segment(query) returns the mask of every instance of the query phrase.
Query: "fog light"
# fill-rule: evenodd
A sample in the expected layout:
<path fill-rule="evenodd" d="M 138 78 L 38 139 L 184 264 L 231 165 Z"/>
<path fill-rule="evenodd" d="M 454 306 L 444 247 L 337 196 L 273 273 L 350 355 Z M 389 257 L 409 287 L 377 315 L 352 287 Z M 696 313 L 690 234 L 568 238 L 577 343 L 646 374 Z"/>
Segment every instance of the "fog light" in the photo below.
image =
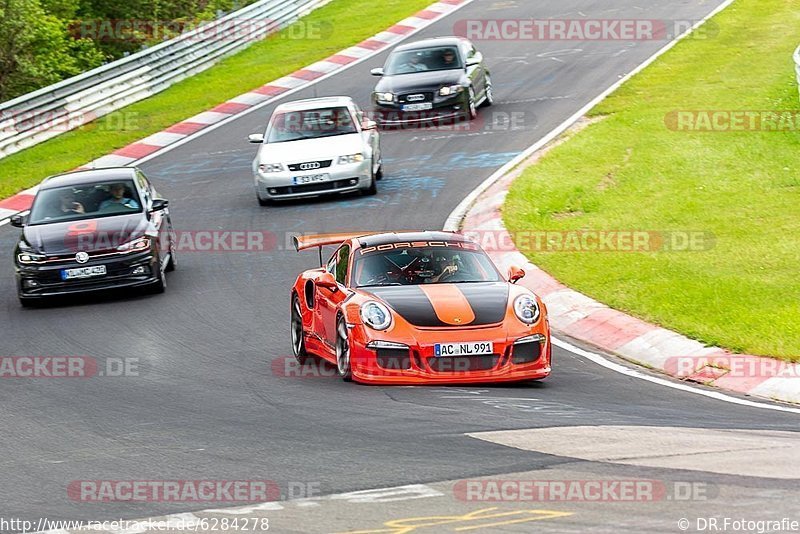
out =
<path fill-rule="evenodd" d="M 139 267 L 134 268 L 132 272 L 133 275 L 136 275 L 145 274 L 146 270 L 146 267 L 144 266 L 137 266 Z"/>
<path fill-rule="evenodd" d="M 349 182 L 350 185 L 357 185 L 358 183 L 358 179 L 350 179 Z"/>
<path fill-rule="evenodd" d="M 38 282 L 34 280 L 27 279 L 23 281 L 23 283 L 24 287 L 29 288 L 39 287 L 38 286 Z"/>

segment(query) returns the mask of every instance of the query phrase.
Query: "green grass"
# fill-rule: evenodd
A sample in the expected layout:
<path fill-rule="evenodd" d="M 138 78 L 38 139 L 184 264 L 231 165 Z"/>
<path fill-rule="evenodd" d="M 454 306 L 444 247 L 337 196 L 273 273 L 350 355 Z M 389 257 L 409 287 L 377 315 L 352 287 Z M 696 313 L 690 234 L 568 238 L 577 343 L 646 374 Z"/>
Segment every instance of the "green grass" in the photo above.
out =
<path fill-rule="evenodd" d="M 303 32 L 291 27 L 228 58 L 206 71 L 181 82 L 150 98 L 131 105 L 85 126 L 0 160 L 0 199 L 32 186 L 48 175 L 69 170 L 208 109 L 233 97 L 253 89 L 364 40 L 431 4 L 433 0 L 335 0 L 305 17 L 298 23 L 324 35 L 324 39 L 301 39 Z"/>
<path fill-rule="evenodd" d="M 711 232 L 716 239 L 713 248 L 688 252 L 526 252 L 530 259 L 566 284 L 613 307 L 708 343 L 751 354 L 769 355 L 800 361 L 800 123 L 796 132 L 689 132 L 667 129 L 664 116 L 675 110 L 799 110 L 792 52 L 800 42 L 800 13 L 794 0 L 738 0 L 714 19 L 721 32 L 714 38 L 685 40 L 627 83 L 591 113 L 599 119 L 545 156 L 538 164 L 527 169 L 513 185 L 504 208 L 504 220 L 510 231 L 595 229 Z"/>

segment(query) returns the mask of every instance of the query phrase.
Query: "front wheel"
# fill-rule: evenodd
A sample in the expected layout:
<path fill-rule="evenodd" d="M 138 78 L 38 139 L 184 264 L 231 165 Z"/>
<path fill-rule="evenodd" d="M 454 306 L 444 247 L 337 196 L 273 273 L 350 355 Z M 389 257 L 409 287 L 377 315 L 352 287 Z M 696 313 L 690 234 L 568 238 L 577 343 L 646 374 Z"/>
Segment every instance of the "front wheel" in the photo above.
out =
<path fill-rule="evenodd" d="M 350 353 L 350 345 L 348 337 L 347 328 L 344 319 L 340 317 L 337 321 L 336 355 L 337 365 L 337 371 L 340 377 L 346 382 L 352 381 L 352 375 Z"/>
<path fill-rule="evenodd" d="M 371 182 L 369 188 L 361 190 L 361 194 L 365 196 L 371 196 L 377 194 L 377 185 L 376 174 L 373 172 L 371 172 Z"/>
<path fill-rule="evenodd" d="M 304 365 L 310 356 L 305 348 L 304 333 L 302 321 L 302 315 L 299 298 L 295 295 L 292 300 L 291 319 L 291 325 L 292 347 L 294 356 L 299 364 Z"/>
<path fill-rule="evenodd" d="M 477 116 L 477 110 L 476 99 L 474 90 L 471 86 L 469 89 L 467 106 L 468 108 L 465 114 L 465 119 L 468 121 L 474 120 Z"/>

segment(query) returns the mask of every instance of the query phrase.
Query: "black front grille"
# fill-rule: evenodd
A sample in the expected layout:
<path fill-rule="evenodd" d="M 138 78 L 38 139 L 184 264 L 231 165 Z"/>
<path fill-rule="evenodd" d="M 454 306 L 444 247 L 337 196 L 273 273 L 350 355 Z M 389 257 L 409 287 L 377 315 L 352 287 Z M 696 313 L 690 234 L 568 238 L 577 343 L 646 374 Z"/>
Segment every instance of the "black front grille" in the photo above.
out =
<path fill-rule="evenodd" d="M 532 363 L 536 361 L 540 358 L 543 345 L 537 342 L 530 342 L 512 346 L 512 363 L 517 364 L 523 364 Z"/>
<path fill-rule="evenodd" d="M 433 92 L 415 92 L 413 93 L 404 94 L 398 96 L 398 102 L 402 104 L 411 104 L 429 102 L 433 102 Z"/>
<path fill-rule="evenodd" d="M 313 161 L 297 163 L 288 165 L 289 171 L 311 171 L 319 169 L 331 167 L 332 160 L 320 160 L 318 161 Z"/>
<path fill-rule="evenodd" d="M 407 370 L 411 368 L 410 359 L 410 351 L 407 349 L 377 349 L 377 362 L 380 367 L 387 370 Z"/>
<path fill-rule="evenodd" d="M 428 359 L 428 364 L 433 371 L 443 373 L 461 373 L 475 371 L 485 371 L 495 368 L 499 359 L 500 355 L 496 354 L 491 355 L 473 356 L 445 357 L 436 357 Z"/>
<path fill-rule="evenodd" d="M 330 182 L 324 182 L 289 186 L 270 188 L 269 189 L 270 194 L 277 195 L 286 195 L 313 192 L 335 191 L 336 190 L 354 186 L 355 184 L 350 184 L 350 179 L 343 179 Z"/>

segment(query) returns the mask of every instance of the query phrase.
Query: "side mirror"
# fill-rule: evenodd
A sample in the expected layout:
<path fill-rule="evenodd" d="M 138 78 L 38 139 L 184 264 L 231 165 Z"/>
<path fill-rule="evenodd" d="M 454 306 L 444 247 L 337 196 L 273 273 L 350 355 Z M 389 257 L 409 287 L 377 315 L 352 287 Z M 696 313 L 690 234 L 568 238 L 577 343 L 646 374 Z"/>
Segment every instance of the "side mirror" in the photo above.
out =
<path fill-rule="evenodd" d="M 249 134 L 248 139 L 249 143 L 258 144 L 263 144 L 264 140 L 264 134 Z"/>
<path fill-rule="evenodd" d="M 327 272 L 325 272 L 318 277 L 315 282 L 316 286 L 324 288 L 334 292 L 338 290 L 338 286 L 332 274 Z"/>
<path fill-rule="evenodd" d="M 165 199 L 153 199 L 151 208 L 150 212 L 155 212 L 165 210 L 169 205 L 169 201 Z"/>
<path fill-rule="evenodd" d="M 384 69 L 379 67 L 380 68 L 373 68 L 370 72 L 371 75 L 374 76 L 383 76 L 384 74 Z"/>
<path fill-rule="evenodd" d="M 10 224 L 12 227 L 23 228 L 25 222 L 25 218 L 21 215 L 15 215 L 10 218 Z"/>
<path fill-rule="evenodd" d="M 508 279 L 510 283 L 515 283 L 521 279 L 525 276 L 525 271 L 517 266 L 511 265 L 508 270 Z"/>
<path fill-rule="evenodd" d="M 376 121 L 369 119 L 365 119 L 362 123 L 362 129 L 367 130 L 373 130 L 377 128 L 377 124 Z"/>

